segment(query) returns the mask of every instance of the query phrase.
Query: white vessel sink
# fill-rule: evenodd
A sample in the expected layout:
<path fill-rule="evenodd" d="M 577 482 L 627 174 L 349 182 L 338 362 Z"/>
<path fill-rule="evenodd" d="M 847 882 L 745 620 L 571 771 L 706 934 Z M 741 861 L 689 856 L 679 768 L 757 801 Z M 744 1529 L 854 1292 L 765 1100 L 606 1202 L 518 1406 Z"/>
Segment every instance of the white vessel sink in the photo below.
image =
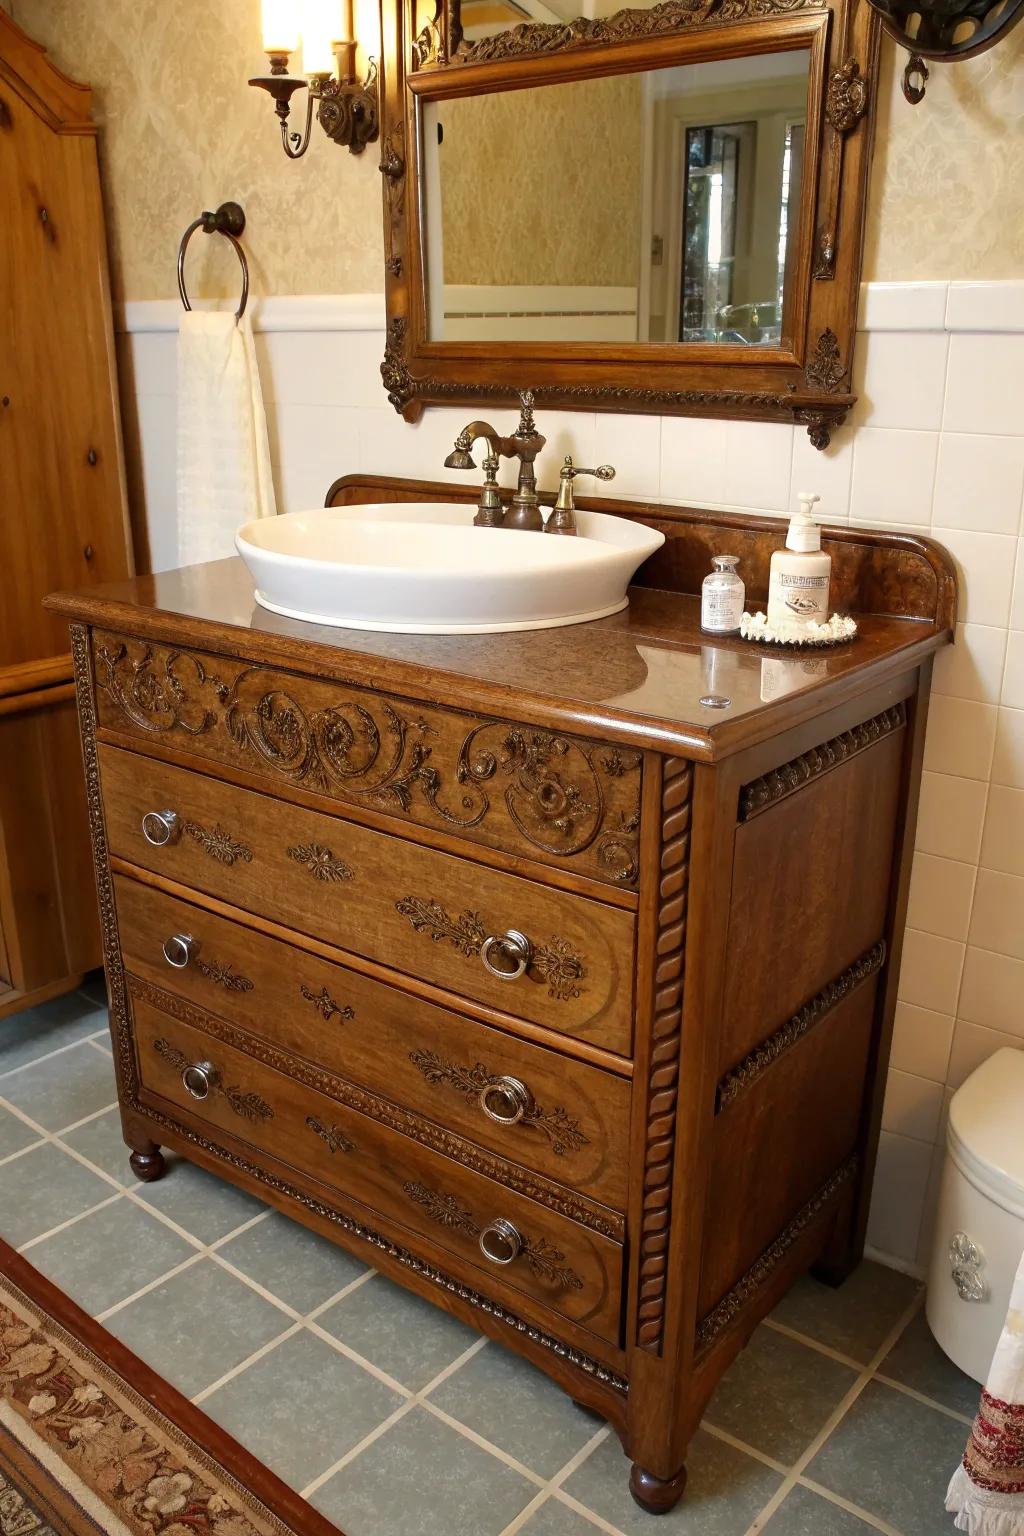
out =
<path fill-rule="evenodd" d="M 639 565 L 664 543 L 664 535 L 643 525 L 603 513 L 576 511 L 578 537 L 473 527 L 474 506 L 407 503 L 340 508 L 291 513 L 250 522 L 237 531 L 236 546 L 255 581 L 257 603 L 278 614 L 318 624 L 405 633 L 484 633 L 568 625 L 611 615 L 627 606 L 627 587 Z"/>

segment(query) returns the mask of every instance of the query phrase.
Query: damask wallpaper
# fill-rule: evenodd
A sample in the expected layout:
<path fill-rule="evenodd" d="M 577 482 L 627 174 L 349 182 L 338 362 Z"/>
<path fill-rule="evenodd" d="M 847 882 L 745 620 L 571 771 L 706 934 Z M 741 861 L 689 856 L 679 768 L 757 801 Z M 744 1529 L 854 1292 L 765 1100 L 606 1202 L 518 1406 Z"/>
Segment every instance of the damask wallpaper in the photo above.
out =
<path fill-rule="evenodd" d="M 642 81 L 637 74 L 448 101 L 437 112 L 445 137 L 440 149 L 444 245 L 444 281 L 448 284 L 499 285 L 633 286 L 638 282 L 642 122 Z M 552 145 L 566 145 L 576 152 L 552 155 Z"/>
<path fill-rule="evenodd" d="M 304 161 L 285 163 L 267 98 L 244 83 L 264 65 L 259 36 L 259 0 L 0 0 L 21 26 L 46 46 L 59 67 L 94 86 L 105 176 L 115 297 L 136 299 L 174 296 L 176 244 L 185 226 L 205 207 L 232 196 L 244 204 L 249 218 L 247 246 L 257 290 L 278 295 L 377 291 L 383 286 L 380 180 L 374 146 L 358 160 L 319 135 Z M 902 99 L 898 82 L 904 55 L 885 42 L 864 273 L 865 279 L 1020 277 L 1024 264 L 1024 29 L 1020 27 L 994 50 L 957 66 L 934 66 L 924 103 L 913 109 Z M 189 266 L 190 289 L 210 295 L 234 293 L 234 259 L 222 241 L 201 240 Z M 545 240 L 567 226 L 558 209 L 537 207 L 535 225 Z"/>

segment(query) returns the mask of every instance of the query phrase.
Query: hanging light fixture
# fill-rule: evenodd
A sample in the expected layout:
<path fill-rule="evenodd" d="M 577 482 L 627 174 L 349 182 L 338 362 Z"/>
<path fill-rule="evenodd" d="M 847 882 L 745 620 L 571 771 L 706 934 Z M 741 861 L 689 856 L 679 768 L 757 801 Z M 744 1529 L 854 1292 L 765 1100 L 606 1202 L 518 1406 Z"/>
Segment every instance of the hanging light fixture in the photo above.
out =
<path fill-rule="evenodd" d="M 317 119 L 329 138 L 358 154 L 379 137 L 377 61 L 370 57 L 366 77 L 360 81 L 356 74 L 356 44 L 350 0 L 262 0 L 262 36 L 270 67 L 270 74 L 252 77 L 248 84 L 266 90 L 274 101 L 284 152 L 292 159 L 302 158 L 309 146 L 314 103 L 318 104 Z M 292 96 L 301 89 L 307 89 L 305 127 L 297 132 L 290 124 Z M 291 58 L 302 45 L 302 73 L 289 73 Z"/>

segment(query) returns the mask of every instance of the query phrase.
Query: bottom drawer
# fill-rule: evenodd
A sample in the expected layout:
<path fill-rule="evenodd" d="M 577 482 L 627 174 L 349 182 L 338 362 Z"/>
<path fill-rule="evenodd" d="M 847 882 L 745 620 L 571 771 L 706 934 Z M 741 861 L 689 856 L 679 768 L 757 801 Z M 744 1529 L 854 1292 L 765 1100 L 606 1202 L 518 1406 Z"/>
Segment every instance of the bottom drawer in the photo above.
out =
<path fill-rule="evenodd" d="M 132 1004 L 143 1102 L 158 1098 L 250 1145 L 257 1161 L 261 1152 L 378 1212 L 485 1274 L 531 1297 L 615 1345 L 619 1345 L 622 1250 L 616 1242 L 376 1123 L 371 1119 L 188 1024 L 136 999 Z"/>

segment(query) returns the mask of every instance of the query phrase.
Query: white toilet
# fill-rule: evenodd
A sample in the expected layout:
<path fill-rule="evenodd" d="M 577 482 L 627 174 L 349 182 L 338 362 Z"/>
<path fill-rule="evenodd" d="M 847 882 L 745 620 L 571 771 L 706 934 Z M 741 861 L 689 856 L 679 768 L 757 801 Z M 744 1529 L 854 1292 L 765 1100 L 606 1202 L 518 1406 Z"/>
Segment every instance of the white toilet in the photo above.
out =
<path fill-rule="evenodd" d="M 1009 1306 L 1010 1291 L 1024 1248 L 1024 1050 L 1004 1048 L 991 1055 L 959 1088 L 950 1104 L 946 1160 L 942 1177 L 926 1303 L 926 1319 L 935 1338 L 954 1364 L 983 1385 Z"/>

